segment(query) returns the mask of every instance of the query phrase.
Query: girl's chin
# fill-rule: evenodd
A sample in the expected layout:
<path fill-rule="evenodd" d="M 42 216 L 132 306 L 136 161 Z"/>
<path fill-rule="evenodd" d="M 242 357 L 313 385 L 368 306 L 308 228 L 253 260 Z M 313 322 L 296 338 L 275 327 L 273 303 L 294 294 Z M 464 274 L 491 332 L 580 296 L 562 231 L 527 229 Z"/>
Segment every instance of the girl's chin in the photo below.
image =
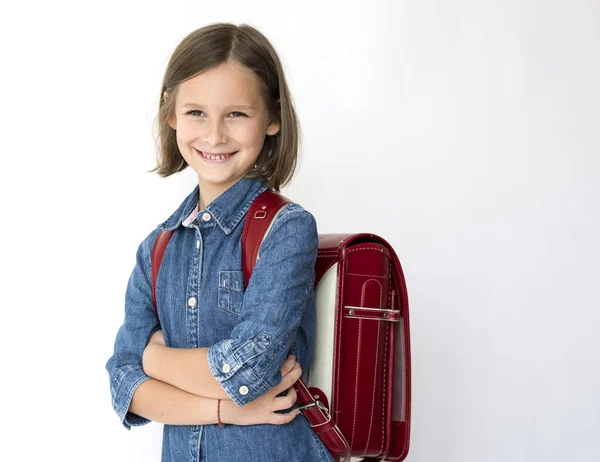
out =
<path fill-rule="evenodd" d="M 227 188 L 235 183 L 245 175 L 237 173 L 233 174 L 220 174 L 213 172 L 208 172 L 201 169 L 200 171 L 196 170 L 197 175 L 199 183 L 202 187 L 203 184 L 207 185 L 222 186 Z"/>

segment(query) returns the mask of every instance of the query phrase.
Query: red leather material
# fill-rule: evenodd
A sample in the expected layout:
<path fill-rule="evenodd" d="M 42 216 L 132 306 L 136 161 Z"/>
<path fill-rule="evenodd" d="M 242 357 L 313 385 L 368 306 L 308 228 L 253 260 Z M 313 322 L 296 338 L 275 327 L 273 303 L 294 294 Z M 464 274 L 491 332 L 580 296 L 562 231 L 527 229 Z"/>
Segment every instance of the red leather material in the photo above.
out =
<path fill-rule="evenodd" d="M 312 406 L 302 411 L 315 432 L 321 439 L 329 450 L 333 457 L 338 457 L 348 449 L 348 444 L 346 440 L 329 413 L 317 406 Z M 310 392 L 305 383 L 300 379 L 293 386 L 297 393 L 297 403 L 301 406 L 314 403 L 315 401 L 314 397 Z"/>
<path fill-rule="evenodd" d="M 372 309 L 391 309 L 390 296 L 390 264 L 389 253 L 381 245 L 368 242 L 344 248 L 345 252 L 340 252 L 343 258 L 338 267 L 337 339 L 334 343 L 335 356 L 331 410 L 335 413 L 339 427 L 349 440 L 353 456 L 380 456 L 385 454 L 391 419 L 387 404 L 390 394 L 388 377 L 394 372 L 389 369 L 389 357 L 392 353 L 389 342 L 394 330 L 389 322 L 346 318 L 347 306 L 362 307 Z"/>
<path fill-rule="evenodd" d="M 259 249 L 266 231 L 278 210 L 285 205 L 291 202 L 287 197 L 274 193 L 268 189 L 257 196 L 248 210 L 244 225 L 242 236 L 242 269 L 244 273 L 244 287 L 248 287 L 249 280 L 258 255 Z M 251 222 L 253 226 L 250 228 Z M 251 233 L 248 232 L 252 229 Z"/>
<path fill-rule="evenodd" d="M 348 314 L 350 310 L 342 307 L 356 304 L 347 302 L 346 294 L 355 299 L 357 294 L 348 291 L 347 286 L 357 284 L 343 276 L 357 266 L 363 269 L 362 274 L 369 274 L 364 268 L 377 271 L 378 267 L 376 260 L 369 261 L 354 259 L 352 249 L 355 245 L 367 243 L 380 244 L 385 249 L 382 253 L 389 255 L 389 308 L 394 312 L 388 312 L 390 322 L 370 320 L 363 320 L 361 327 L 361 341 L 366 337 L 372 346 L 378 342 L 373 340 L 373 332 L 366 336 L 364 326 L 368 323 L 377 323 L 390 325 L 384 329 L 389 332 L 389 345 L 385 350 L 387 361 L 386 379 L 382 381 L 388 390 L 394 386 L 394 394 L 403 397 L 393 401 L 389 398 L 380 412 L 382 416 L 401 415 L 401 420 L 387 422 L 383 421 L 382 427 L 384 444 L 379 455 L 372 454 L 373 444 L 370 440 L 362 452 L 351 442 L 353 456 L 369 455 L 368 460 L 403 460 L 408 455 L 410 431 L 410 345 L 407 290 L 399 259 L 388 242 L 376 235 L 366 233 L 362 234 L 336 234 L 319 236 L 319 251 L 316 267 L 315 288 L 328 269 L 338 262 L 338 289 L 336 298 L 337 310 L 334 344 L 337 349 L 335 355 L 332 375 L 334 382 L 330 412 L 335 416 L 339 426 L 350 441 L 352 433 L 347 433 L 351 424 L 360 426 L 360 421 L 353 423 L 352 413 L 347 406 L 348 396 L 345 400 L 340 394 L 340 390 L 350 388 L 346 378 L 340 379 L 340 374 L 349 367 L 353 368 L 354 378 L 351 373 L 346 373 L 354 386 L 364 387 L 367 381 L 364 377 L 369 374 L 362 365 L 362 359 L 357 363 L 348 359 L 350 346 L 356 346 L 357 337 L 348 345 L 348 340 L 357 335 L 359 320 L 352 319 L 354 326 L 350 325 L 350 332 L 346 332 L 350 320 L 346 318 L 339 322 L 340 308 Z M 402 330 L 403 342 L 402 358 L 394 357 L 398 330 Z M 367 409 L 362 409 L 360 403 L 369 402 L 369 399 L 361 399 L 357 393 L 357 414 L 367 413 Z M 368 317 L 378 317 L 379 311 L 368 314 L 364 311 L 355 309 L 353 314 Z M 366 297 L 378 299 L 370 287 L 366 287 Z M 394 369 L 398 369 L 403 379 L 394 381 Z M 363 349 L 358 352 L 354 351 L 353 361 L 358 361 Z M 356 364 L 362 367 L 363 371 L 357 371 Z M 357 427 L 354 429 L 356 441 Z M 382 354 L 381 347 L 377 354 Z"/>
<path fill-rule="evenodd" d="M 155 310 L 158 319 L 158 311 L 156 297 L 156 283 L 161 263 L 168 243 L 172 235 L 173 231 L 162 231 L 157 237 L 154 243 L 151 255 L 152 293 Z"/>
<path fill-rule="evenodd" d="M 329 268 L 338 261 L 338 247 L 348 235 L 336 234 L 319 234 L 319 244 L 318 255 L 315 267 L 315 288 Z"/>
<path fill-rule="evenodd" d="M 400 422 L 395 420 L 392 424 L 392 435 L 393 433 L 391 448 L 386 458 L 386 461 L 401 461 L 405 459 L 409 449 L 409 422 L 407 421 Z"/>

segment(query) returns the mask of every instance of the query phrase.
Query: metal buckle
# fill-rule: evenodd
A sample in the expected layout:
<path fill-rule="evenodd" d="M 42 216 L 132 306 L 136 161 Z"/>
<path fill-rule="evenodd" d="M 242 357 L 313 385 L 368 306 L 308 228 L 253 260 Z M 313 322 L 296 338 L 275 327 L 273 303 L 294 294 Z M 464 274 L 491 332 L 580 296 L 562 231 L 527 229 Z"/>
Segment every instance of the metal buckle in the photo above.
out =
<path fill-rule="evenodd" d="M 256 211 L 254 215 L 254 218 L 257 219 L 263 219 L 267 216 L 266 207 L 267 209 L 266 205 L 261 206 L 261 210 Z"/>
<path fill-rule="evenodd" d="M 331 416 L 328 411 L 327 407 L 320 401 L 316 400 L 317 401 L 301 406 L 297 407 L 301 411 L 316 406 L 320 409 L 326 414 L 327 418 L 325 421 L 314 425 L 310 423 L 311 428 L 315 428 L 329 423 L 331 420 Z"/>
<path fill-rule="evenodd" d="M 316 401 L 302 406 L 299 406 L 297 409 L 301 411 L 316 406 L 320 409 L 325 412 L 329 412 L 327 408 L 321 401 L 317 400 Z"/>

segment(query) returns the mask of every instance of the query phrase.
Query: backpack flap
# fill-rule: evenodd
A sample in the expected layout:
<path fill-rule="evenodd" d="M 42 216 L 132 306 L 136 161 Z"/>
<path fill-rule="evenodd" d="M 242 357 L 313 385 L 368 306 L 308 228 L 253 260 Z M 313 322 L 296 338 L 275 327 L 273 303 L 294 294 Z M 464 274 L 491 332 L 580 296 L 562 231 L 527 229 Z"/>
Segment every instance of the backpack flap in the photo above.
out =
<path fill-rule="evenodd" d="M 331 403 L 330 409 L 351 447 L 353 456 L 366 456 L 374 460 L 387 455 L 387 459 L 400 460 L 405 457 L 408 447 L 407 404 L 410 398 L 408 365 L 408 323 L 399 300 L 407 307 L 406 291 L 399 263 L 393 250 L 386 241 L 373 234 L 321 234 L 319 238 L 319 252 L 316 267 L 317 321 L 317 336 L 315 344 L 315 357 L 309 371 L 308 384 L 325 392 Z"/>
<path fill-rule="evenodd" d="M 393 248 L 385 239 L 373 234 L 362 234 L 353 236 L 352 241 L 347 245 L 356 245 L 363 241 L 380 244 L 384 247 L 391 259 L 390 288 L 390 307 L 397 312 L 397 322 L 394 322 L 395 332 L 391 339 L 390 350 L 394 358 L 389 358 L 393 363 L 393 393 L 392 400 L 388 402 L 392 411 L 391 434 L 391 446 L 385 456 L 385 461 L 401 461 L 405 459 L 409 451 L 410 429 L 411 379 L 410 358 L 410 331 L 408 295 L 403 271 L 397 255 Z"/>

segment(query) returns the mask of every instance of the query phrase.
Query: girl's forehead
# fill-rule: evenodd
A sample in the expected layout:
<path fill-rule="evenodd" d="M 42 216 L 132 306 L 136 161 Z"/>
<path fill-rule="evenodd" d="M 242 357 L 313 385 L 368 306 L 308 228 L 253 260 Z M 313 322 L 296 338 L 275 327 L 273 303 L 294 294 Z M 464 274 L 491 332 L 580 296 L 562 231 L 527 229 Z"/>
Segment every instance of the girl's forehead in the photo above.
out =
<path fill-rule="evenodd" d="M 181 83 L 178 93 L 178 101 L 183 105 L 192 103 L 197 104 L 209 104 L 219 102 L 225 104 L 245 104 L 250 105 L 260 103 L 262 94 L 260 80 L 251 70 L 235 65 L 226 63 L 205 71 Z"/>

